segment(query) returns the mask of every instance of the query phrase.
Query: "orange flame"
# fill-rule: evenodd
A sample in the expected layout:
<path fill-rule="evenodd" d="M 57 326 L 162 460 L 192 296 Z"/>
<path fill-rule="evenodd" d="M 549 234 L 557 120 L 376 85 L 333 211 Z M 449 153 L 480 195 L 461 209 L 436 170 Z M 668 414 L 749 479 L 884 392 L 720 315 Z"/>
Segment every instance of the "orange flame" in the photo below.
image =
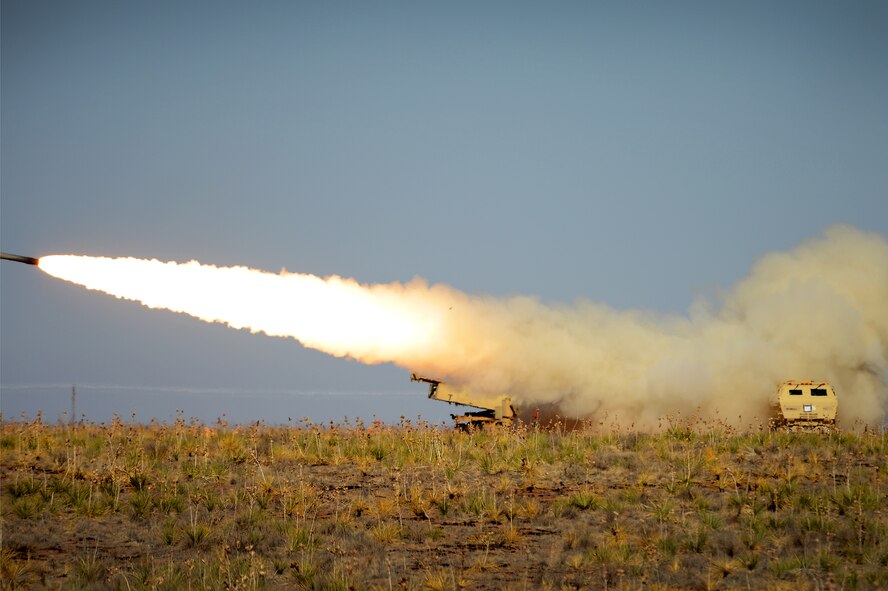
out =
<path fill-rule="evenodd" d="M 383 362 L 402 357 L 411 350 L 422 349 L 430 344 L 441 322 L 441 307 L 408 295 L 416 283 L 367 286 L 335 276 L 326 278 L 283 271 L 275 274 L 242 267 L 218 267 L 193 261 L 182 263 L 126 258 L 53 255 L 39 258 L 39 267 L 52 276 L 124 299 L 137 301 L 148 307 L 185 313 L 205 321 L 280 337 L 292 337 L 309 347 L 337 356 L 351 356 L 368 363 Z"/>

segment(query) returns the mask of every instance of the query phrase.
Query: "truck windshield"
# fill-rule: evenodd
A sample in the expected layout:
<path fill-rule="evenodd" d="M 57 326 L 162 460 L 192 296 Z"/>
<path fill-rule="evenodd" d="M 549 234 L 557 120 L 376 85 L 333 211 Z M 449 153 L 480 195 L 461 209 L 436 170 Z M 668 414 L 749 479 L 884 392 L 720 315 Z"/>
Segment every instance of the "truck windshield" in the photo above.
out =
<path fill-rule="evenodd" d="M 811 395 L 814 396 L 827 396 L 827 392 L 826 389 L 818 388 L 812 388 L 811 391 Z"/>
<path fill-rule="evenodd" d="M 798 389 L 790 389 L 789 392 L 790 395 L 802 395 L 802 390 Z"/>

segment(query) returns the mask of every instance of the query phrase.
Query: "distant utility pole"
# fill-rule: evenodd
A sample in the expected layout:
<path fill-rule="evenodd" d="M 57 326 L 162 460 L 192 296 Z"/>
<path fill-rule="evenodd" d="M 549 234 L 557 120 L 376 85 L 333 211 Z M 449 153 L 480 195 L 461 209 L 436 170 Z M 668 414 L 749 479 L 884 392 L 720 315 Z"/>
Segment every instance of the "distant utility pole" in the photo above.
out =
<path fill-rule="evenodd" d="M 74 424 L 76 421 L 76 385 L 72 385 L 71 394 L 71 424 Z"/>

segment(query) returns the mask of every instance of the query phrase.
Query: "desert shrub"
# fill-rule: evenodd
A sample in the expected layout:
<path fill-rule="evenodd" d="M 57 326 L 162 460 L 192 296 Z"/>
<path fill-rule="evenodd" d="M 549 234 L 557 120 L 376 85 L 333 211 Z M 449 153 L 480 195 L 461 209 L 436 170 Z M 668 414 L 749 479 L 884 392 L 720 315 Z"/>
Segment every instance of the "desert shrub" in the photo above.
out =
<path fill-rule="evenodd" d="M 38 493 L 44 488 L 39 482 L 31 478 L 26 478 L 18 481 L 9 482 L 6 486 L 7 493 L 14 499 L 20 499 Z"/>
<path fill-rule="evenodd" d="M 178 515 L 184 510 L 185 504 L 185 499 L 182 495 L 174 493 L 170 493 L 166 494 L 162 494 L 152 500 L 161 514 L 173 514 Z"/>
<path fill-rule="evenodd" d="M 686 534 L 684 545 L 690 551 L 698 553 L 703 553 L 706 548 L 709 536 L 707 530 L 701 527 Z"/>
<path fill-rule="evenodd" d="M 129 502 L 132 512 L 134 518 L 139 519 L 145 519 L 152 511 L 154 504 L 151 495 L 146 491 L 139 490 L 131 494 L 129 498 Z"/>
<path fill-rule="evenodd" d="M 36 496 L 16 497 L 11 506 L 11 513 L 21 519 L 31 519 L 38 515 L 44 507 L 44 503 L 40 497 Z"/>
<path fill-rule="evenodd" d="M 585 491 L 580 491 L 572 495 L 568 498 L 568 502 L 571 506 L 581 510 L 593 510 L 601 508 L 604 504 L 604 500 L 598 495 L 592 491 L 584 490 Z"/>

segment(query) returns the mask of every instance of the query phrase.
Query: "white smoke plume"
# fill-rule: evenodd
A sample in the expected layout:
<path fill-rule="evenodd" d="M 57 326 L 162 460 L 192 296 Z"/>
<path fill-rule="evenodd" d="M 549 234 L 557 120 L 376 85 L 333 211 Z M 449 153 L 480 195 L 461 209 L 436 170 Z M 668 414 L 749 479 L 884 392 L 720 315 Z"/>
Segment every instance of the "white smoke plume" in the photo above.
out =
<path fill-rule="evenodd" d="M 252 331 L 297 339 L 305 346 L 368 363 L 389 362 L 465 389 L 490 394 L 508 393 L 519 406 L 554 405 L 567 417 L 605 417 L 641 428 L 655 428 L 663 417 L 696 413 L 733 422 L 738 416 L 747 421 L 769 416 L 768 402 L 778 383 L 792 378 L 831 381 L 839 395 L 839 421 L 845 426 L 857 421 L 875 425 L 884 419 L 888 405 L 888 243 L 882 235 L 836 225 L 817 238 L 784 253 L 768 254 L 719 302 L 696 302 L 688 316 L 658 316 L 638 311 L 620 311 L 585 300 L 570 306 L 551 306 L 529 297 L 500 298 L 476 296 L 416 279 L 406 284 L 363 285 L 347 279 L 288 273 L 273 274 L 240 267 L 222 268 L 192 262 L 181 264 L 125 258 L 116 259 L 62 255 L 40 258 L 40 268 L 51 275 L 123 298 Z"/>

